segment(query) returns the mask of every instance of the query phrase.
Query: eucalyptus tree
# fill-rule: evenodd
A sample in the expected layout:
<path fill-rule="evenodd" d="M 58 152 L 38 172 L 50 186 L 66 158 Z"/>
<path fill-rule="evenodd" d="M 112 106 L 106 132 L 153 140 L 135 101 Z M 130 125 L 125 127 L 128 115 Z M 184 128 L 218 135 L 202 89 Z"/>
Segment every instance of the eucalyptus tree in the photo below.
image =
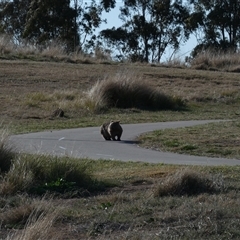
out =
<path fill-rule="evenodd" d="M 119 16 L 123 23 L 122 27 L 102 30 L 100 34 L 103 39 L 111 46 L 115 46 L 122 55 L 131 59 L 149 62 L 159 62 L 167 47 L 171 47 L 175 50 L 179 48 L 181 42 L 187 40 L 190 32 L 185 27 L 185 19 L 189 18 L 188 8 L 184 6 L 181 0 L 176 1 L 166 0 L 124 0 L 124 6 L 120 8 L 120 16 Z"/>
<path fill-rule="evenodd" d="M 76 10 L 70 7 L 70 0 L 31 0 L 27 13 L 24 31 L 23 32 L 23 37 L 34 43 L 41 45 L 52 40 L 58 40 L 65 44 L 67 50 L 73 50 L 73 45 L 74 41 L 77 31 L 77 27 L 74 23 L 74 19 L 76 18 L 77 14 Z"/>
<path fill-rule="evenodd" d="M 87 1 L 77 0 L 0 0 L 0 33 L 4 33 L 9 34 L 20 41 L 22 39 L 26 39 L 33 44 L 42 45 L 42 46 L 54 40 L 61 42 L 67 51 L 82 50 L 85 45 L 85 49 L 94 46 L 96 38 L 95 31 L 100 25 L 103 20 L 101 15 L 103 10 L 110 11 L 115 5 L 115 0 L 103 0 L 99 2 L 96 0 Z"/>
<path fill-rule="evenodd" d="M 193 55 L 197 53 L 199 50 L 204 49 L 210 48 L 213 50 L 220 50 L 227 51 L 225 50 L 237 51 L 240 45 L 240 0 L 226 0 L 222 1 L 214 0 L 188 0 L 190 6 L 192 6 L 192 11 L 190 16 L 188 20 L 188 26 L 190 30 L 196 33 L 201 33 L 201 37 L 198 37 L 198 44 L 194 51 Z"/>
<path fill-rule="evenodd" d="M 25 19 L 26 19 L 28 7 L 25 7 L 30 5 L 31 0 L 12 0 L 14 1 L 6 0 L 2 0 L 4 1 L 0 1 L 0 33 L 5 33 L 14 36 L 15 41 L 20 41 L 23 37 L 23 33 L 25 25 Z"/>
<path fill-rule="evenodd" d="M 97 39 L 96 33 L 96 29 L 100 27 L 101 23 L 106 21 L 102 19 L 101 15 L 103 10 L 101 6 L 94 0 L 90 1 L 92 2 L 83 2 L 82 0 L 80 4 L 79 2 L 78 11 L 78 17 L 77 19 L 78 31 L 80 38 L 79 46 L 79 50 L 87 52 L 95 48 L 96 39 Z"/>

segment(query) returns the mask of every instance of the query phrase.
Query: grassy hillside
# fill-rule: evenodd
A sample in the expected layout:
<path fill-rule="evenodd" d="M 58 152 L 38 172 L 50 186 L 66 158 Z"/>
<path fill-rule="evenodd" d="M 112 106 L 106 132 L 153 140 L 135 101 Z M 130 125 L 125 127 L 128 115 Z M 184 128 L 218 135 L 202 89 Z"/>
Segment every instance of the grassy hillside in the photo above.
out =
<path fill-rule="evenodd" d="M 238 66 L 223 68 L 213 62 L 204 65 L 198 62 L 192 68 L 145 64 L 114 63 L 110 61 L 74 61 L 68 58 L 36 57 L 22 59 L 14 54 L 9 61 L 4 57 L 0 62 L 1 131 L 0 142 L 0 239 L 161 239 L 240 239 L 240 188 L 239 167 L 188 167 L 167 165 L 84 159 L 58 158 L 47 156 L 16 154 L 8 144 L 7 138 L 8 134 L 66 128 L 92 126 L 100 126 L 105 120 L 118 119 L 123 123 L 153 122 L 198 119 L 230 119 L 230 122 L 191 128 L 155 132 L 141 138 L 143 146 L 163 151 L 173 151 L 191 154 L 230 157 L 239 158 L 239 85 Z M 166 108 L 149 109 L 134 98 L 131 106 L 120 106 L 114 97 L 106 99 L 105 92 L 112 93 L 120 88 L 127 97 L 134 95 L 132 89 L 137 89 L 142 94 L 150 93 L 158 107 L 163 100 L 171 104 Z M 59 117 L 53 113 L 58 107 L 63 110 L 65 116 Z"/>
<path fill-rule="evenodd" d="M 42 62 L 19 60 L 11 61 L 3 59 L 0 63 L 0 87 L 1 103 L 0 107 L 1 115 L 1 121 L 10 128 L 12 132 L 26 132 L 43 130 L 48 129 L 55 129 L 76 127 L 93 126 L 99 125 L 107 119 L 121 119 L 122 123 L 148 122 L 197 119 L 237 119 L 240 113 L 239 108 L 239 73 L 232 73 L 228 72 L 195 70 L 188 68 L 170 68 L 161 66 L 141 64 L 118 64 L 114 63 L 104 64 L 92 63 L 94 64 L 78 64 L 59 62 Z M 120 81 L 127 78 L 135 81 L 135 84 L 144 82 L 151 87 L 173 98 L 181 99 L 186 105 L 185 109 L 170 111 L 149 111 L 146 109 L 133 108 L 121 109 L 112 107 L 103 109 L 95 109 L 93 101 L 86 101 L 86 93 L 89 93 L 97 81 L 108 80 L 115 80 Z M 65 118 L 53 118 L 53 113 L 58 107 L 62 108 L 65 114 Z"/>

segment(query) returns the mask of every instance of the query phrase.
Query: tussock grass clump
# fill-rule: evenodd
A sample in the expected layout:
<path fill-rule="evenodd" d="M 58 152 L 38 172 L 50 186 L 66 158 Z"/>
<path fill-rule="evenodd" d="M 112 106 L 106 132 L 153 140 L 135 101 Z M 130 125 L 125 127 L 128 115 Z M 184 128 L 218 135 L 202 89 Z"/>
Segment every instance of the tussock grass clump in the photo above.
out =
<path fill-rule="evenodd" d="M 97 82 L 90 90 L 88 94 L 88 102 L 91 101 L 93 106 L 95 109 L 114 108 L 135 108 L 149 110 L 171 110 L 179 108 L 185 106 L 182 100 L 178 98 L 174 98 L 165 94 L 159 90 L 151 86 L 141 78 L 134 74 L 125 73 L 121 73 L 114 76 L 109 76 L 102 80 Z"/>
<path fill-rule="evenodd" d="M 156 197 L 167 196 L 174 196 L 191 195 L 195 195 L 203 193 L 210 193 L 214 192 L 219 191 L 223 184 L 219 179 L 215 181 L 205 174 L 189 169 L 185 169 L 183 170 L 179 170 L 165 178 L 162 183 L 158 186 L 154 193 L 155 198 Z"/>
<path fill-rule="evenodd" d="M 2 222 L 6 227 L 15 229 L 13 228 L 23 229 L 20 231 L 15 231 L 17 230 L 10 231 L 8 235 L 8 239 L 48 239 L 51 234 L 50 233 L 52 225 L 54 224 L 59 214 L 60 208 L 53 205 L 53 200 L 50 198 L 35 199 L 31 200 L 28 198 L 21 196 L 22 199 L 17 199 L 21 202 L 18 206 L 14 206 L 5 211 L 4 213 L 0 214 Z M 55 231 L 54 237 L 57 236 Z M 24 199 L 25 203 L 22 203 Z"/>
<path fill-rule="evenodd" d="M 8 141 L 8 137 L 9 135 L 6 129 L 2 128 L 1 129 L 1 124 L 0 127 L 0 173 L 9 171 L 9 170 L 11 166 L 13 158 L 14 160 L 15 154 L 12 148 L 9 144 Z"/>
<path fill-rule="evenodd" d="M 12 206 L 5 206 L 6 210 L 4 211 L 4 215 L 2 212 L 0 215 L 2 223 L 2 224 L 15 226 L 17 225 L 21 225 L 23 226 L 27 221 L 27 220 L 36 207 L 37 207 L 36 203 L 34 203 L 32 202 L 28 199 L 22 196 L 19 196 L 14 200 L 19 202 L 17 204 L 13 202 L 12 201 Z M 39 204 L 39 200 L 37 203 L 38 204 Z M 40 205 L 38 206 L 39 208 L 40 206 Z"/>
<path fill-rule="evenodd" d="M 240 72 L 240 54 L 238 53 L 231 53 L 233 52 L 223 53 L 221 52 L 217 53 L 210 50 L 207 50 L 197 55 L 191 62 L 191 64 L 192 68 L 206 70 L 223 70 L 233 72 Z"/>
<path fill-rule="evenodd" d="M 13 194 L 17 192 L 28 192 L 41 195 L 47 192 L 65 193 L 70 192 L 76 192 L 77 194 L 81 194 L 87 191 L 95 191 L 101 190 L 105 187 L 100 183 L 92 178 L 90 173 L 87 168 L 86 164 L 79 160 L 74 159 L 70 159 L 66 157 L 60 158 L 58 157 L 44 156 L 20 155 L 19 158 L 14 161 L 8 173 L 5 174 L 3 178 L 0 182 L 0 195 L 8 195 Z"/>

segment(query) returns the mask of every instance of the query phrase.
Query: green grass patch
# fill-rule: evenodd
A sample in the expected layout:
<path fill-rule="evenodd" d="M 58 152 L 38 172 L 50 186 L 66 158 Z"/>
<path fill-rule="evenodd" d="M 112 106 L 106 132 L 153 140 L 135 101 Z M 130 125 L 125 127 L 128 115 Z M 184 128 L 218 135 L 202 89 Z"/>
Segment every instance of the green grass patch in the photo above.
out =
<path fill-rule="evenodd" d="M 198 148 L 196 145 L 189 144 L 185 144 L 185 145 L 181 147 L 181 150 L 186 151 L 190 151 L 194 150 Z"/>
<path fill-rule="evenodd" d="M 159 149 L 162 151 L 170 151 L 178 153 L 196 155 L 201 156 L 218 157 L 222 157 L 240 159 L 240 142 L 239 138 L 238 133 L 240 129 L 240 121 L 225 121 L 227 122 L 212 123 L 199 126 L 190 127 L 175 129 L 168 129 L 157 131 L 143 135 L 138 138 L 141 146 L 151 148 L 153 145 L 155 149 Z"/>
<path fill-rule="evenodd" d="M 164 142 L 164 146 L 165 145 L 168 147 L 179 147 L 180 143 L 181 144 L 179 140 L 177 139 L 171 139 L 173 140 L 168 140 Z"/>

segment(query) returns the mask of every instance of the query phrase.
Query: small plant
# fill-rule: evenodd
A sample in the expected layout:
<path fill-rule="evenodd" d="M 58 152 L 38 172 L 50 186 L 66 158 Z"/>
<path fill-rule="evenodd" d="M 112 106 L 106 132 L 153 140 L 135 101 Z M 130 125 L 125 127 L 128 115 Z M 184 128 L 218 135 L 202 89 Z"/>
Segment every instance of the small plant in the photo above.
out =
<path fill-rule="evenodd" d="M 45 184 L 37 186 L 37 187 L 32 190 L 33 191 L 36 193 L 41 194 L 45 193 L 46 192 L 55 192 L 62 193 L 69 192 L 75 190 L 77 190 L 77 187 L 75 182 L 69 182 L 62 178 L 58 178 L 57 180 L 49 182 L 46 182 Z"/>

